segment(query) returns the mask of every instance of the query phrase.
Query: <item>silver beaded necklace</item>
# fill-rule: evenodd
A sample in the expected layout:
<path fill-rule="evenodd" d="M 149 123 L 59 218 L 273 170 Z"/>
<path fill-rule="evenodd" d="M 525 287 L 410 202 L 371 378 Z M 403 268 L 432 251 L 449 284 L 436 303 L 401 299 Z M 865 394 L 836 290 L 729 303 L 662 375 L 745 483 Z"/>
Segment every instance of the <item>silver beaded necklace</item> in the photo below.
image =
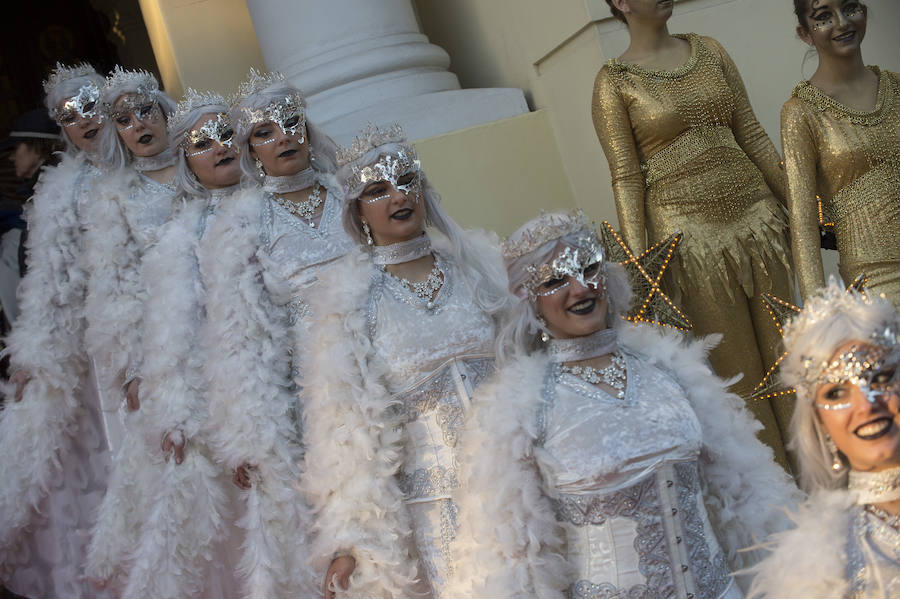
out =
<path fill-rule="evenodd" d="M 308 222 L 314 216 L 318 207 L 322 204 L 321 191 L 321 186 L 319 182 L 315 182 L 313 188 L 307 199 L 301 202 L 293 202 L 278 195 L 273 196 L 276 202 L 291 214 Z"/>
<path fill-rule="evenodd" d="M 611 355 L 611 363 L 607 366 L 601 369 L 597 369 L 589 366 L 574 366 L 560 365 L 560 372 L 571 374 L 593 385 L 603 383 L 615 390 L 617 398 L 624 399 L 625 395 L 626 379 L 626 361 L 624 356 L 617 351 Z"/>

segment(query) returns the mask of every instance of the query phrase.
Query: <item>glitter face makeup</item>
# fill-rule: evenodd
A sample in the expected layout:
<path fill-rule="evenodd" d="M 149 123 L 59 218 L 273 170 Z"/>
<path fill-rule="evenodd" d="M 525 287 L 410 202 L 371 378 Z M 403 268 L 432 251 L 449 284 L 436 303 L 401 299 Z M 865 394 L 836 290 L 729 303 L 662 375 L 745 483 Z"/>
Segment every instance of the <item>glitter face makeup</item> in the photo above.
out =
<path fill-rule="evenodd" d="M 103 116 L 99 109 L 100 105 L 100 89 L 93 83 L 87 83 L 81 87 L 76 95 L 68 99 L 59 107 L 55 110 L 55 117 L 58 124 L 63 127 L 70 127 L 76 125 L 79 118 L 88 118 L 98 117 L 97 122 L 102 122 Z"/>
<path fill-rule="evenodd" d="M 842 18 L 848 21 L 859 22 L 865 20 L 865 11 L 863 5 L 859 2 L 854 1 L 844 2 L 837 11 L 832 10 L 829 6 L 818 4 L 814 0 L 811 7 L 811 13 L 809 17 L 811 21 L 811 30 L 815 32 L 819 32 L 828 30 L 836 26 L 837 22 Z"/>

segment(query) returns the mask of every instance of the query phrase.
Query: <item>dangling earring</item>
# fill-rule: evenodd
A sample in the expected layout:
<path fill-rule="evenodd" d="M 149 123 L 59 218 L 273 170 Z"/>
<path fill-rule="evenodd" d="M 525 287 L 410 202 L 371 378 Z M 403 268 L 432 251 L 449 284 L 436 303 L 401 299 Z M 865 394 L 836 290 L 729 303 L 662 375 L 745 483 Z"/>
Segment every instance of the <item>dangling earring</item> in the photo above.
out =
<path fill-rule="evenodd" d="M 261 176 L 265 176 L 266 173 L 265 173 L 262 162 L 259 158 L 255 158 L 255 165 L 259 172 Z"/>
<path fill-rule="evenodd" d="M 547 330 L 547 324 L 541 316 L 537 316 L 537 319 L 541 327 L 540 338 L 543 343 L 547 343 L 551 338 Z"/>
<path fill-rule="evenodd" d="M 840 456 L 839 450 L 830 435 L 826 434 L 825 439 L 826 446 L 831 456 L 832 460 L 831 468 L 834 473 L 838 472 L 844 468 L 844 464 Z"/>
<path fill-rule="evenodd" d="M 371 246 L 375 243 L 372 237 L 370 228 L 367 221 L 362 221 L 362 225 L 363 233 L 366 239 L 367 245 Z"/>

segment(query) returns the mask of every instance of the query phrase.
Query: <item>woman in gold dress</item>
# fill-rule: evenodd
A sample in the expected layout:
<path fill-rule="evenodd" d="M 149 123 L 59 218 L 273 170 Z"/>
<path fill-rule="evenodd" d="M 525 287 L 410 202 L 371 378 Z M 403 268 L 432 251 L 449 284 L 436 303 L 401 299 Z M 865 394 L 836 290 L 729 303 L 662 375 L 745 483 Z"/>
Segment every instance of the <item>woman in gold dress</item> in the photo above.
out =
<path fill-rule="evenodd" d="M 760 298 L 766 291 L 782 298 L 791 298 L 792 280 L 783 198 L 785 183 L 779 155 L 754 114 L 737 68 L 722 46 L 713 39 L 692 34 L 670 36 L 666 23 L 672 12 L 672 2 L 652 0 L 607 0 L 614 15 L 628 24 L 631 45 L 619 59 L 609 60 L 596 77 L 592 108 L 594 124 L 610 166 L 620 226 L 626 242 L 636 254 L 678 230 L 685 233 L 665 280 L 666 290 L 693 321 L 695 335 L 724 334 L 723 340 L 710 356 L 714 369 L 721 377 L 744 375 L 731 389 L 747 399 L 775 359 L 780 337 Z M 748 406 L 766 428 L 761 435 L 784 462 L 782 432 L 787 430 L 791 406 L 751 400 Z"/>
<path fill-rule="evenodd" d="M 900 226 L 900 76 L 874 66 L 865 67 L 860 46 L 866 31 L 867 9 L 862 3 L 851 0 L 794 0 L 799 24 L 797 30 L 801 39 L 817 50 L 819 65 L 810 80 L 799 83 L 782 109 L 782 136 L 789 187 L 789 201 L 793 254 L 804 299 L 825 283 L 819 245 L 817 195 L 833 220 L 840 260 L 840 273 L 847 284 L 861 273 L 869 276 L 868 291 L 885 295 L 896 306 L 900 307 L 900 243 L 896 240 Z"/>

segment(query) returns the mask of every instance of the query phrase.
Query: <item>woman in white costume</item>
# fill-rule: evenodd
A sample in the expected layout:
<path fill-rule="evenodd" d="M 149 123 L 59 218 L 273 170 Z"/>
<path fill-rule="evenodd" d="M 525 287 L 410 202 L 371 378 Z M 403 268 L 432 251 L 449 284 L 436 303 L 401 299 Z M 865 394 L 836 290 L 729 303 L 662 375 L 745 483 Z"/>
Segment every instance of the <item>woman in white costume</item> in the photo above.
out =
<path fill-rule="evenodd" d="M 786 519 L 777 507 L 790 503 L 798 493 L 771 453 L 754 435 L 761 429 L 742 403 L 710 369 L 705 359 L 710 341 L 687 341 L 676 332 L 645 325 L 635 326 L 619 318 L 630 302 L 631 293 L 623 268 L 606 262 L 596 234 L 584 216 L 551 213 L 527 222 L 503 244 L 511 290 L 519 299 L 497 341 L 503 364 L 495 379 L 480 390 L 480 400 L 462 439 L 464 450 L 460 496 L 460 531 L 454 550 L 458 569 L 448 596 L 507 598 L 679 597 L 738 598 L 742 596 L 730 573 L 747 559 L 737 551 L 753 543 L 755 538 L 786 527 Z"/>
<path fill-rule="evenodd" d="M 141 403 L 142 421 L 141 433 L 149 459 L 159 471 L 158 478 L 140 492 L 151 499 L 142 519 L 138 546 L 131 558 L 128 579 L 122 597 L 180 598 L 185 597 L 227 598 L 240 596 L 236 584 L 236 552 L 241 542 L 231 524 L 233 504 L 229 478 L 213 458 L 206 430 L 209 397 L 202 374 L 207 362 L 215 359 L 215 353 L 207 352 L 200 339 L 205 320 L 206 296 L 199 266 L 202 240 L 219 202 L 238 189 L 240 171 L 227 104 L 220 95 L 189 90 L 168 120 L 169 143 L 175 157 L 175 210 L 171 218 L 155 232 L 155 240 L 142 257 L 141 274 L 146 293 L 144 302 Z"/>
<path fill-rule="evenodd" d="M 343 221 L 347 230 L 364 245 L 323 270 L 309 303 L 314 317 L 303 355 L 304 442 L 307 448 L 302 486 L 307 492 L 314 511 L 315 535 L 311 551 L 317 567 L 328 566 L 324 584 L 326 597 L 439 597 L 452 569 L 448 548 L 454 536 L 457 510 L 450 498 L 457 481 L 457 434 L 474 389 L 493 368 L 494 314 L 505 305 L 504 276 L 496 247 L 489 241 L 464 232 L 446 215 L 398 126 L 385 131 L 370 126 L 350 147 L 339 152 L 338 179 L 344 191 Z M 425 223 L 430 224 L 435 235 L 424 233 Z"/>
<path fill-rule="evenodd" d="M 793 447 L 797 455 L 802 483 L 811 495 L 795 516 L 796 528 L 775 536 L 769 544 L 772 554 L 757 567 L 750 597 L 805 599 L 884 599 L 900 597 L 900 379 L 900 316 L 887 299 L 868 297 L 853 290 L 847 291 L 833 281 L 807 302 L 802 312 L 785 327 L 785 345 L 788 353 L 782 365 L 783 380 L 796 389 L 797 403 L 791 425 Z"/>
<path fill-rule="evenodd" d="M 99 596 L 83 578 L 85 552 L 96 509 L 105 491 L 109 460 L 98 397 L 84 349 L 84 302 L 86 273 L 83 258 L 83 231 L 79 224 L 92 197 L 92 187 L 98 178 L 98 133 L 109 124 L 101 112 L 100 94 L 105 80 L 86 63 L 69 67 L 58 64 L 44 85 L 46 107 L 63 129 L 66 149 L 58 166 L 45 170 L 26 209 L 29 226 L 28 253 L 29 270 L 20 287 L 21 312 L 6 342 L 14 374 L 0 422 L 0 455 L 5 460 L 3 482 L 0 488 L 0 577 L 8 588 L 28 596 L 78 598 Z"/>
<path fill-rule="evenodd" d="M 207 293 L 206 347 L 217 356 L 207 362 L 206 374 L 210 397 L 210 437 L 216 458 L 234 473 L 234 482 L 241 490 L 242 513 L 236 522 L 247 532 L 240 565 L 249 596 L 282 597 L 315 596 L 319 585 L 309 570 L 307 550 L 308 517 L 296 484 L 302 452 L 294 373 L 299 369 L 292 359 L 299 356 L 299 347 L 309 340 L 305 328 L 310 317 L 304 299 L 315 282 L 318 269 L 356 247 L 341 224 L 341 193 L 334 180 L 336 145 L 306 119 L 306 103 L 300 92 L 276 73 L 264 75 L 252 70 L 233 101 L 232 115 L 245 188 L 223 201 L 203 243 L 202 269 Z"/>
<path fill-rule="evenodd" d="M 121 589 L 138 537 L 137 531 L 149 499 L 143 490 L 159 482 L 159 475 L 149 462 L 146 443 L 142 442 L 138 390 L 140 381 L 141 339 L 146 292 L 141 277 L 141 257 L 154 240 L 156 231 L 171 215 L 174 186 L 175 159 L 168 142 L 166 119 L 176 105 L 159 87 L 155 78 L 145 71 L 127 71 L 118 66 L 107 78 L 101 97 L 110 124 L 101 131 L 100 152 L 106 171 L 86 212 L 85 259 L 90 266 L 85 307 L 86 326 L 85 341 L 96 370 L 97 382 L 107 423 L 108 442 L 113 452 L 113 467 L 89 547 L 87 573 L 94 581 Z"/>

